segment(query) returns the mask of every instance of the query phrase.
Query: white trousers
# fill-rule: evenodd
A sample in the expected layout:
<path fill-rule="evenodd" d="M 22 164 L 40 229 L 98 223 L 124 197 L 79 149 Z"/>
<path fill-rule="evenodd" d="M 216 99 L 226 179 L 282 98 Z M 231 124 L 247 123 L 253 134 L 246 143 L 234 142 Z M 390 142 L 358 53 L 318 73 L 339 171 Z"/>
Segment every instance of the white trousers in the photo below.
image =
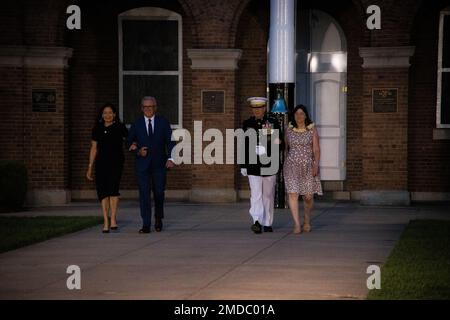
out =
<path fill-rule="evenodd" d="M 254 222 L 258 221 L 261 225 L 266 226 L 272 226 L 273 221 L 274 209 L 274 199 L 276 179 L 276 175 L 269 176 L 263 177 L 250 175 L 248 176 L 251 194 L 251 207 L 249 212 L 252 217 Z"/>

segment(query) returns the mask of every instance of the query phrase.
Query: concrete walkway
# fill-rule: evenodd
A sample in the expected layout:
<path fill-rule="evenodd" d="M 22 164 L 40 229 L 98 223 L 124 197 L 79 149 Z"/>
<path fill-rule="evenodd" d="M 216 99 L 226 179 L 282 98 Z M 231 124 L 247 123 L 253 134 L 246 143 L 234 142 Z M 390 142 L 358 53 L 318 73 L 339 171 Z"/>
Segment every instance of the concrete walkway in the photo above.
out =
<path fill-rule="evenodd" d="M 450 213 L 447 206 L 416 206 L 399 208 L 363 207 L 353 203 L 316 202 L 311 233 L 298 235 L 291 234 L 291 218 L 288 209 L 275 211 L 274 232 L 257 235 L 251 233 L 247 202 L 218 205 L 171 203 L 166 205 L 165 231 L 159 233 L 153 232 L 147 235 L 139 235 L 140 219 L 137 202 L 122 202 L 120 209 L 120 233 L 102 234 L 99 226 L 5 253 L 0 255 L 0 299 L 364 299 L 368 293 L 366 268 L 373 264 L 382 266 L 409 220 L 414 219 L 450 219 Z M 65 207 L 39 209 L 13 215 L 96 215 L 100 213 L 97 204 L 75 203 Z M 73 264 L 81 267 L 81 290 L 68 290 L 66 286 L 66 268 Z"/>

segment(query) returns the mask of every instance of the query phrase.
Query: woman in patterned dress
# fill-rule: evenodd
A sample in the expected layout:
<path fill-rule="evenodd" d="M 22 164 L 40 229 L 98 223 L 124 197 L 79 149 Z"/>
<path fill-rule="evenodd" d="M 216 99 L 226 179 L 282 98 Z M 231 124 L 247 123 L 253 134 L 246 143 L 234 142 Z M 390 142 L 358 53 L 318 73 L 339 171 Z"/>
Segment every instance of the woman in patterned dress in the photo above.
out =
<path fill-rule="evenodd" d="M 293 233 L 297 234 L 301 234 L 301 227 L 299 213 L 299 206 L 298 199 L 300 194 L 303 198 L 304 204 L 304 221 L 303 230 L 308 233 L 311 229 L 310 220 L 311 212 L 313 208 L 313 198 L 314 192 L 322 196 L 322 189 L 319 174 L 319 166 L 320 154 L 319 137 L 317 131 L 309 117 L 306 107 L 302 105 L 299 105 L 294 108 L 289 126 L 285 132 L 285 140 L 287 148 L 287 155 L 283 170 L 289 205 L 294 221 L 294 228 Z"/>

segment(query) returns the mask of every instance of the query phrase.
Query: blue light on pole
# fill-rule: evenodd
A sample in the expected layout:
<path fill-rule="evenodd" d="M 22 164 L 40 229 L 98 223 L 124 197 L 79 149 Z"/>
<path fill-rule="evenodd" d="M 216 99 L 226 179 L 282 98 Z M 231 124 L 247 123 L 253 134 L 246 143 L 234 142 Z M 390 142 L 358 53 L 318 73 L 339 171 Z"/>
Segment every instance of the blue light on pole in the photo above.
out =
<path fill-rule="evenodd" d="M 278 93 L 277 96 L 277 98 L 274 103 L 271 111 L 273 113 L 286 113 L 288 112 L 284 98 L 282 97 L 280 93 Z"/>

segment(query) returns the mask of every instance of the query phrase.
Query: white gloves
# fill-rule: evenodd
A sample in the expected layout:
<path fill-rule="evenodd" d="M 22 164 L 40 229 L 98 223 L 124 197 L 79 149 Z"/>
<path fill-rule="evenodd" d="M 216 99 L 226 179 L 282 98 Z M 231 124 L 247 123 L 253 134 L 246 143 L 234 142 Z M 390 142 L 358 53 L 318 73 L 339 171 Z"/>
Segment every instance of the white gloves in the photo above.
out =
<path fill-rule="evenodd" d="M 241 168 L 241 175 L 243 176 L 247 176 L 247 169 L 243 168 Z"/>

